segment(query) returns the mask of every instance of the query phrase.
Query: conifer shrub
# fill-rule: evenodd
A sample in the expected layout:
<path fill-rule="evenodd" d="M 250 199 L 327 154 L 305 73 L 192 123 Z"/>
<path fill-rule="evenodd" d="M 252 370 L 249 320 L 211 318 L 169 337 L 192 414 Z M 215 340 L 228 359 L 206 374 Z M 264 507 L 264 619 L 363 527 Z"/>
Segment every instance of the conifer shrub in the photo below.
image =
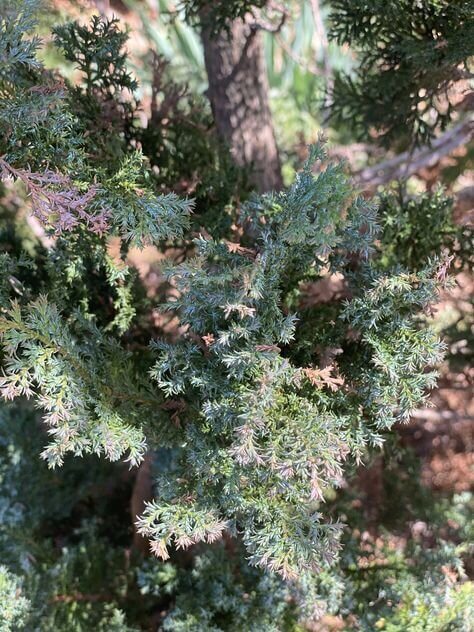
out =
<path fill-rule="evenodd" d="M 83 82 L 74 86 L 38 61 L 39 40 L 34 35 L 36 5 L 2 0 L 0 31 L 0 173 L 6 188 L 27 196 L 29 224 L 6 208 L 1 243 L 0 305 L 2 425 L 8 438 L 15 418 L 36 432 L 37 443 L 14 460 L 22 438 L 13 441 L 0 482 L 8 516 L 0 531 L 2 547 L 10 548 L 10 567 L 0 573 L 6 604 L 0 614 L 5 621 L 26 621 L 26 630 L 130 630 L 141 627 L 153 601 L 166 604 L 163 630 L 294 630 L 297 620 L 321 615 L 317 575 L 328 577 L 340 551 L 343 520 L 327 503 L 344 479 L 369 452 L 380 447 L 395 424 L 406 422 L 434 385 L 444 346 L 424 317 L 446 281 L 447 262 L 430 256 L 421 267 L 380 265 L 374 250 L 379 230 L 374 206 L 357 195 L 340 164 L 328 164 L 322 144 L 310 148 L 308 160 L 288 190 L 249 198 L 238 210 L 240 241 L 212 222 L 198 233 L 193 225 L 194 200 L 176 194 L 168 180 L 165 192 L 153 173 L 152 149 L 142 153 L 133 92 L 137 84 L 128 71 L 122 47 L 125 40 L 115 20 L 94 18 L 88 27 L 72 24 L 55 28 L 55 43 L 82 72 Z M 78 462 L 96 463 L 98 480 L 108 472 L 98 458 L 136 468 L 148 453 L 155 455 L 155 494 L 136 523 L 160 561 L 125 564 L 123 538 L 93 491 Z M 15 462 L 26 480 L 33 462 L 49 481 L 53 475 L 39 460 L 39 452 L 59 481 L 62 466 L 75 483 L 61 490 L 71 494 L 72 524 L 66 523 L 67 504 L 53 494 L 47 501 L 55 521 L 63 521 L 64 546 L 55 546 L 37 498 L 30 498 L 38 523 L 28 524 L 28 509 L 15 508 L 9 483 Z M 147 298 L 126 253 L 147 244 L 162 249 L 185 246 L 188 257 L 165 264 L 163 272 L 171 289 L 166 300 Z M 344 293 L 328 305 L 301 306 L 304 285 L 331 275 L 342 278 Z M 174 314 L 180 334 L 172 342 L 153 325 L 151 312 Z M 12 538 L 19 525 L 29 526 L 22 535 L 43 540 L 36 553 L 26 554 L 28 538 Z M 420 585 L 407 580 L 407 611 L 418 612 L 410 596 Z M 120 257 L 111 255 L 110 238 L 120 240 Z M 22 593 L 22 574 L 27 596 L 15 602 L 12 595 Z M 41 412 L 41 421 L 25 401 L 30 399 Z M 113 530 L 113 547 L 106 541 Z"/>

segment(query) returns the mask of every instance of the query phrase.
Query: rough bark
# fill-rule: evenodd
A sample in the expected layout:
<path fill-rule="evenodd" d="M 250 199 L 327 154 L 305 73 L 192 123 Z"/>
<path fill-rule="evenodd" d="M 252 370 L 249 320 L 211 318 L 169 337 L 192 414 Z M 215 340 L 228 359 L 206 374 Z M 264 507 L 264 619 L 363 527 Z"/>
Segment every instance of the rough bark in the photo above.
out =
<path fill-rule="evenodd" d="M 209 82 L 208 94 L 219 136 L 229 145 L 236 164 L 250 167 L 251 180 L 260 192 L 278 189 L 282 187 L 281 166 L 271 116 L 268 97 L 268 83 L 263 52 L 261 33 L 249 19 L 232 21 L 228 31 L 213 34 L 209 25 L 203 19 L 202 36 L 206 68 Z"/>

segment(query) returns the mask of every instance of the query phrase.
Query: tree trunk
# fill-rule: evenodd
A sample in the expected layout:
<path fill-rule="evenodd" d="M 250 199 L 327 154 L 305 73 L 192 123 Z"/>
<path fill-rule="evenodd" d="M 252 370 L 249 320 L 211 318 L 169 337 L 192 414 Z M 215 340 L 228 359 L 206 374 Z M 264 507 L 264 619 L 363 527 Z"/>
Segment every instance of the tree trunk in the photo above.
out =
<path fill-rule="evenodd" d="M 228 32 L 224 30 L 218 34 L 212 33 L 204 17 L 202 31 L 205 61 L 209 84 L 208 94 L 219 136 L 229 145 L 236 164 L 250 167 L 251 180 L 259 192 L 282 188 L 281 166 L 270 111 L 268 97 L 268 83 L 260 31 L 247 20 L 238 19 L 232 22 Z"/>
<path fill-rule="evenodd" d="M 148 539 L 137 532 L 135 521 L 141 516 L 145 508 L 145 503 L 153 499 L 152 462 L 151 454 L 147 453 L 137 472 L 130 502 L 130 506 L 133 528 L 133 534 L 132 549 L 143 554 L 149 553 L 149 543 Z"/>

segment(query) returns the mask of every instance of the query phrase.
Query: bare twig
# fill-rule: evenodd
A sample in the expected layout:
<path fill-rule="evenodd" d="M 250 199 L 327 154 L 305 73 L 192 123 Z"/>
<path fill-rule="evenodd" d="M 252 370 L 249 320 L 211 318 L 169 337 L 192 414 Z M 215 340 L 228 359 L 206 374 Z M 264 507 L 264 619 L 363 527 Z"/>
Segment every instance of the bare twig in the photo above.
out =
<path fill-rule="evenodd" d="M 281 31 L 289 14 L 286 8 L 278 3 L 274 2 L 270 2 L 265 6 L 266 10 L 274 11 L 279 19 L 275 22 L 263 18 L 262 11 L 258 11 L 258 15 L 252 13 L 255 20 L 251 25 L 252 29 L 264 30 L 268 32 L 276 34 Z"/>
<path fill-rule="evenodd" d="M 323 107 L 323 120 L 326 125 L 330 115 L 330 110 L 332 102 L 333 82 L 333 74 L 329 56 L 329 43 L 324 23 L 322 18 L 319 0 L 311 0 L 311 7 L 315 29 L 316 49 L 320 51 L 322 59 L 324 75 L 326 80 L 324 104 Z"/>
<path fill-rule="evenodd" d="M 295 54 L 290 45 L 280 35 L 276 35 L 275 38 L 278 43 L 291 60 L 308 72 L 316 76 L 321 76 L 322 72 L 317 65 L 308 63 L 305 59 Z"/>
<path fill-rule="evenodd" d="M 316 49 L 321 51 L 321 54 L 323 62 L 324 73 L 328 81 L 332 75 L 332 71 L 328 53 L 328 48 L 329 44 L 323 20 L 322 19 L 319 0 L 311 0 L 311 9 L 312 11 L 315 29 L 315 33 L 317 40 L 316 45 Z"/>
<path fill-rule="evenodd" d="M 58 594 L 53 597 L 50 601 L 50 603 L 63 603 L 86 602 L 107 602 L 112 600 L 113 596 L 110 594 L 86 594 L 78 592 L 73 592 L 70 594 Z"/>
<path fill-rule="evenodd" d="M 410 418 L 417 420 L 438 422 L 447 421 L 451 422 L 462 421 L 467 421 L 471 422 L 474 421 L 474 416 L 460 414 L 454 411 L 448 410 L 435 410 L 427 408 L 428 409 L 420 409 L 413 411 Z"/>
<path fill-rule="evenodd" d="M 414 151 L 403 152 L 392 159 L 385 161 L 374 166 L 365 168 L 355 174 L 356 181 L 365 189 L 373 188 L 397 179 L 406 178 L 425 168 L 433 166 L 444 157 L 459 147 L 468 143 L 472 140 L 474 133 L 474 120 L 470 119 L 460 123 L 433 141 L 431 146 L 422 147 Z"/>

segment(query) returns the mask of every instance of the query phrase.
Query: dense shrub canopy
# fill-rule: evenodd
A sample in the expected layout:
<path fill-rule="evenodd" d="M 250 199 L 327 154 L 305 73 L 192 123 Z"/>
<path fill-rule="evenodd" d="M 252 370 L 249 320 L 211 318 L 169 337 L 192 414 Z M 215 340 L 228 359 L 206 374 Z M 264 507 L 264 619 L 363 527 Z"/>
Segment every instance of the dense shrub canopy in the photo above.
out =
<path fill-rule="evenodd" d="M 156 159 L 137 120 L 136 81 L 128 71 L 123 47 L 126 39 L 116 20 L 95 17 L 88 26 L 71 23 L 54 29 L 54 44 L 80 72 L 82 80 L 74 85 L 39 62 L 40 41 L 34 37 L 36 6 L 0 1 L 4 17 L 0 23 L 0 174 L 6 186 L 27 198 L 30 230 L 7 216 L 0 243 L 9 243 L 0 256 L 1 393 L 4 399 L 23 402 L 2 407 L 0 423 L 9 428 L 18 410 L 35 429 L 35 445 L 51 468 L 64 465 L 72 480 L 88 487 L 88 479 L 77 475 L 68 454 L 90 460 L 93 455 L 139 467 L 147 453 L 155 455 L 156 492 L 136 524 L 162 562 L 146 562 L 137 575 L 141 594 L 178 595 L 163 627 L 170 630 L 238 629 L 282 629 L 295 619 L 295 596 L 305 617 L 320 613 L 320 594 L 333 601 L 341 591 L 329 569 L 338 556 L 345 513 L 329 501 L 355 466 L 383 444 L 395 424 L 407 421 L 433 387 L 444 348 L 427 317 L 440 289 L 447 285 L 448 260 L 435 256 L 437 245 L 412 253 L 392 237 L 391 202 L 386 200 L 381 235 L 374 206 L 356 192 L 341 164 L 328 162 L 322 142 L 310 147 L 308 159 L 288 190 L 252 197 L 228 213 L 238 224 L 211 221 L 199 231 L 193 216 L 195 200 L 173 192 L 176 163 L 171 159 L 157 176 Z M 18 629 L 24 620 L 39 621 L 40 629 L 84 629 L 131 630 L 120 607 L 120 595 L 131 578 L 119 555 L 108 549 L 102 530 L 108 519 L 106 511 L 82 528 L 59 561 L 41 552 L 35 571 L 79 594 L 83 581 L 100 594 L 110 581 L 112 597 L 80 605 L 76 614 L 65 615 L 53 596 L 53 616 L 40 609 L 41 588 L 29 578 L 30 601 L 13 597 L 21 588 L 20 569 L 0 568 L 0 592 L 7 604 L 0 619 L 3 630 Z M 151 246 L 174 255 L 163 268 L 166 292 L 147 297 L 136 271 L 126 261 L 131 248 Z M 306 283 L 337 277 L 344 291 L 328 304 L 305 305 L 302 299 Z M 407 571 L 393 590 L 411 604 L 399 621 L 424 608 L 414 597 L 432 581 L 427 569 L 420 580 Z M 469 595 L 466 590 L 448 613 L 436 592 L 429 605 L 449 622 L 457 619 Z M 6 490 L 6 526 L 0 530 L 0 546 L 22 520 Z M 177 323 L 172 337 L 153 323 L 152 313 Z M 179 570 L 171 561 L 195 544 L 196 556 Z M 37 419 L 24 398 L 34 399 L 49 439 L 36 429 Z M 451 561 L 458 553 L 447 546 L 433 555 Z M 13 458 L 0 478 L 4 488 L 16 464 Z M 435 214 L 445 206 L 436 200 L 420 203 Z M 238 176 L 233 168 L 225 177 L 232 202 L 232 184 Z M 14 439 L 11 450 L 22 452 L 21 439 Z M 214 165 L 205 169 L 206 178 L 215 175 Z M 420 207 L 409 204 L 406 218 Z M 219 610 L 228 614 L 219 628 Z M 354 579 L 353 594 L 364 590 Z M 199 198 L 201 218 L 206 194 Z"/>

